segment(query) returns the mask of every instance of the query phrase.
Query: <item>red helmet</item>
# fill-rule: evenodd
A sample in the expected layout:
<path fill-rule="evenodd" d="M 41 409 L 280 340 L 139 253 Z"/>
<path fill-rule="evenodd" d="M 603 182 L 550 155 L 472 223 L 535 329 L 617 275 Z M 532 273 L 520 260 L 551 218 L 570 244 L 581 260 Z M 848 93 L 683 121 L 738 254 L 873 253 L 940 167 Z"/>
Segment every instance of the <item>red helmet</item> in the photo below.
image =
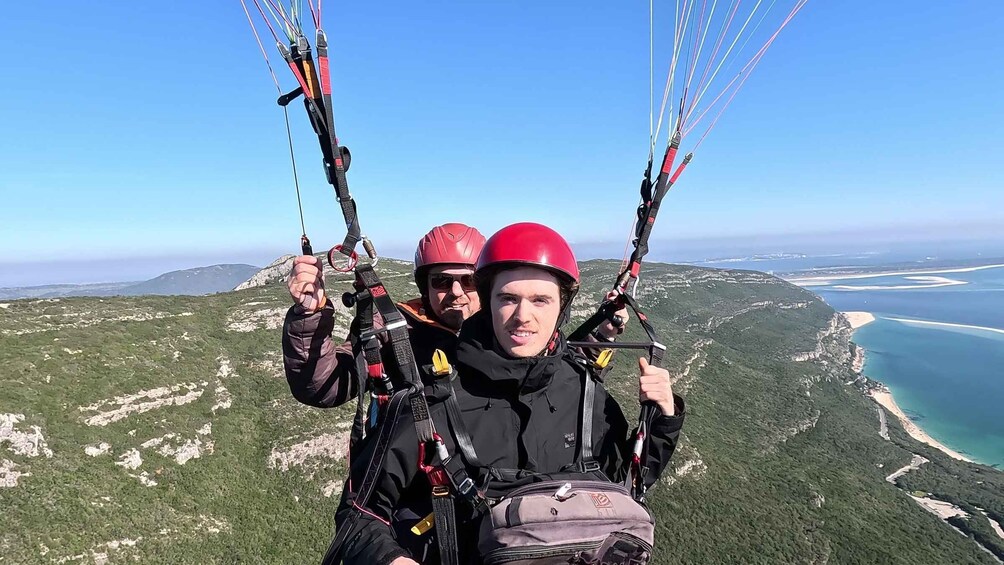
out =
<path fill-rule="evenodd" d="M 488 268 L 508 264 L 540 267 L 553 272 L 565 283 L 576 286 L 579 281 L 579 269 L 573 252 L 566 240 L 551 228 L 540 224 L 527 222 L 514 224 L 501 229 L 488 240 L 477 262 L 476 273 Z"/>
<path fill-rule="evenodd" d="M 485 243 L 485 237 L 475 228 L 459 223 L 449 223 L 432 228 L 418 243 L 414 261 L 414 271 L 417 284 L 424 294 L 424 276 L 427 268 L 436 265 L 450 264 L 474 266 Z"/>

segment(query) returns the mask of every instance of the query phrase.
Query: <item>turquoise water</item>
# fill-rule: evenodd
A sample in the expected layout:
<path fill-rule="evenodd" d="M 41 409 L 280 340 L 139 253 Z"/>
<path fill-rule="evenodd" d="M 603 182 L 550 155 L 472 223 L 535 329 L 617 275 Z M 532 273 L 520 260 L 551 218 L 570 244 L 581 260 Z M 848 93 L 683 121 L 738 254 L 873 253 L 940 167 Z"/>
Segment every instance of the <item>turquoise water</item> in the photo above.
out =
<path fill-rule="evenodd" d="M 889 386 L 901 408 L 933 438 L 981 463 L 1004 466 L 1004 267 L 978 271 L 911 276 L 936 276 L 966 283 L 930 288 L 922 286 L 939 283 L 897 276 L 857 279 L 830 280 L 828 285 L 810 288 L 839 311 L 871 311 L 878 320 L 857 330 L 853 339 L 866 350 L 865 374 Z M 921 288 L 901 289 L 888 288 L 915 285 Z M 847 290 L 853 288 L 870 287 L 866 290 Z"/>

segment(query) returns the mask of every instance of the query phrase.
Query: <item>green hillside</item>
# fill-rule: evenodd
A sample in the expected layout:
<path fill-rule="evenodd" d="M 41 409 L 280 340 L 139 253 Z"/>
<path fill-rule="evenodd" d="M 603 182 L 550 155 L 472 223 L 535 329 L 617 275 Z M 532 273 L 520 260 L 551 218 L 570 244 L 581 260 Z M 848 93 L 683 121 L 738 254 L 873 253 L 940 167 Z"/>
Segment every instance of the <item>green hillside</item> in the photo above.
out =
<path fill-rule="evenodd" d="M 342 478 L 351 407 L 326 411 L 301 406 L 291 397 L 282 374 L 278 332 L 289 300 L 283 285 L 272 285 L 204 297 L 78 298 L 5 302 L 0 310 L 0 563 L 316 563 L 329 541 Z M 991 548 L 995 542 L 988 517 L 1004 519 L 1003 474 L 989 468 L 960 463 L 911 440 L 892 419 L 890 441 L 880 438 L 877 406 L 851 383 L 849 328 L 809 292 L 760 273 L 648 264 L 638 294 L 668 346 L 667 365 L 689 405 L 683 443 L 668 474 L 648 499 L 659 518 L 658 563 L 996 563 L 990 552 L 920 507 L 886 477 L 919 454 L 931 461 L 899 479 L 900 487 L 930 493 L 971 510 L 962 527 Z M 583 317 L 610 284 L 616 264 L 594 260 L 583 264 L 584 290 L 575 312 Z M 608 384 L 628 407 L 636 405 L 631 355 L 621 352 Z M 408 263 L 383 259 L 378 268 L 396 298 L 415 295 Z M 334 300 L 349 279 L 339 275 L 327 281 Z M 636 323 L 625 339 L 642 338 Z M 347 328 L 350 312 L 342 311 L 339 322 Z"/>

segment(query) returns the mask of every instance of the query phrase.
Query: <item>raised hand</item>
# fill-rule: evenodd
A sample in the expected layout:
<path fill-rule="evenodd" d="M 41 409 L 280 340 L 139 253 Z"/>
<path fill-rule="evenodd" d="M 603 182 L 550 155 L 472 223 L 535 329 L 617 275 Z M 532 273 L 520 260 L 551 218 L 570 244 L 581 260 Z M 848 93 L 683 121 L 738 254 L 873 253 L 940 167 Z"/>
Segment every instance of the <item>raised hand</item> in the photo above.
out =
<path fill-rule="evenodd" d="M 639 357 L 640 374 L 639 387 L 639 398 L 641 402 L 651 401 L 657 403 L 665 416 L 675 416 L 675 406 L 669 373 L 666 369 L 650 365 L 645 357 Z"/>
<path fill-rule="evenodd" d="M 314 312 L 323 308 L 326 300 L 325 295 L 321 260 L 315 256 L 305 255 L 294 258 L 293 268 L 288 278 L 287 285 L 290 294 L 295 304 L 299 306 L 305 312 Z"/>

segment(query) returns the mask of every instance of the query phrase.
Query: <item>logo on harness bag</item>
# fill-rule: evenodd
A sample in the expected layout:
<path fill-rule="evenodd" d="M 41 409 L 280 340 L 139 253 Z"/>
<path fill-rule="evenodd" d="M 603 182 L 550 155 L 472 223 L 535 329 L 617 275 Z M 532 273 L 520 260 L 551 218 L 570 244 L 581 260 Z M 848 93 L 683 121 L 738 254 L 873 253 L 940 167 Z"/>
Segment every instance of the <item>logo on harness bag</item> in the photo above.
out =
<path fill-rule="evenodd" d="M 573 432 L 568 433 L 564 434 L 564 447 L 567 448 L 573 447 L 575 444 L 575 433 Z"/>
<path fill-rule="evenodd" d="M 613 508 L 613 503 L 606 494 L 600 493 L 590 493 L 590 497 L 592 502 L 597 509 Z"/>
<path fill-rule="evenodd" d="M 370 291 L 372 296 L 377 297 L 381 297 L 387 294 L 385 287 L 379 286 L 371 289 Z"/>

